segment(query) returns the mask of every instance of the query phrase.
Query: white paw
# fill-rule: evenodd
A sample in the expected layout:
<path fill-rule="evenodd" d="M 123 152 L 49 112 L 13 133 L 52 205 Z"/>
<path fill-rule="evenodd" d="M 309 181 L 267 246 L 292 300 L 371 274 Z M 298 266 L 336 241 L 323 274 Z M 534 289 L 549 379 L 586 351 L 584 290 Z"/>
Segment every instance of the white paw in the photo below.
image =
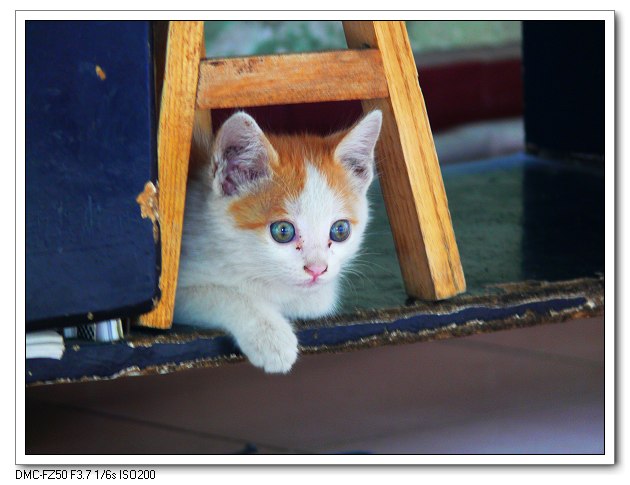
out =
<path fill-rule="evenodd" d="M 286 321 L 279 320 L 277 321 L 265 321 L 257 322 L 251 332 L 237 340 L 242 351 L 253 365 L 261 368 L 267 373 L 288 373 L 298 357 L 298 340 L 291 327 Z"/>

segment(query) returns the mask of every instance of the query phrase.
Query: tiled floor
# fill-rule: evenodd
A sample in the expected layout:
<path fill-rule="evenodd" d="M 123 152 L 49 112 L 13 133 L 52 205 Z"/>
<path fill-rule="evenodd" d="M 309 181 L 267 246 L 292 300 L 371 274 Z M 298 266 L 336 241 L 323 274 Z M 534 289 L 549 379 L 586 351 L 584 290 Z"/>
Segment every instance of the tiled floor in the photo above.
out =
<path fill-rule="evenodd" d="M 604 318 L 597 318 L 434 342 L 391 346 L 340 354 L 303 356 L 289 376 L 268 376 L 245 363 L 158 376 L 119 379 L 112 381 L 27 388 L 26 432 L 27 454 L 180 454 L 233 453 L 249 449 L 264 453 L 328 453 L 351 452 L 392 453 L 603 453 L 604 425 Z"/>

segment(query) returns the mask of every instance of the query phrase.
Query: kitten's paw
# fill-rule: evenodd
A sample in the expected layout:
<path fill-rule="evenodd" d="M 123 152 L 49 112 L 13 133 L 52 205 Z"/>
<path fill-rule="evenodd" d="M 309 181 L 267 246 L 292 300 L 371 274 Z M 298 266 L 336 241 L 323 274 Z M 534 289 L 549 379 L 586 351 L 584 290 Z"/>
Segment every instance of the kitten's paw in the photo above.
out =
<path fill-rule="evenodd" d="M 245 338 L 241 338 L 238 343 L 242 351 L 253 365 L 261 368 L 268 373 L 285 373 L 289 372 L 296 360 L 298 355 L 298 340 L 291 327 L 286 321 L 274 322 L 264 321 L 256 324 L 255 332 L 253 332 Z"/>

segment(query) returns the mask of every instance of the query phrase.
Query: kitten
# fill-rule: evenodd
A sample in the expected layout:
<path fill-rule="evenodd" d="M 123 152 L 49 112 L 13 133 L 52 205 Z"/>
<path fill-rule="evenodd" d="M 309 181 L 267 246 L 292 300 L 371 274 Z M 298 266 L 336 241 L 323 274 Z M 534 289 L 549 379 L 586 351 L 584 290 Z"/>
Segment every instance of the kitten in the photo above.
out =
<path fill-rule="evenodd" d="M 232 335 L 241 350 L 252 364 L 272 373 L 287 373 L 298 356 L 298 341 L 290 323 L 291 319 L 320 317 L 333 313 L 338 303 L 340 274 L 359 250 L 368 218 L 367 190 L 374 176 L 374 149 L 380 132 L 382 115 L 377 109 L 371 112 L 351 129 L 325 137 L 310 135 L 265 135 L 251 116 L 241 111 L 233 115 L 221 127 L 212 143 L 197 125 L 195 132 L 192 156 L 206 158 L 198 177 L 192 177 L 188 185 L 181 257 L 175 311 L 175 321 L 224 330 Z"/>

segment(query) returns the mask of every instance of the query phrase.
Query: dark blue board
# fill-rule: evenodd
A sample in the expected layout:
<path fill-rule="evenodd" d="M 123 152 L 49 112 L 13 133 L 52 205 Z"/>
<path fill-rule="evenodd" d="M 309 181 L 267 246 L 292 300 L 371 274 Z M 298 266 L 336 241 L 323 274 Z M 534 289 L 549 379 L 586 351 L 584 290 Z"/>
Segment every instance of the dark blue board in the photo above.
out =
<path fill-rule="evenodd" d="M 178 342 L 157 342 L 150 345 L 130 345 L 125 342 L 110 344 L 89 343 L 85 342 L 67 347 L 61 360 L 45 359 L 30 359 L 26 361 L 26 383 L 111 378 L 119 375 L 139 373 L 155 367 L 186 365 L 190 363 L 225 359 L 227 356 L 237 360 L 241 355 L 238 348 L 227 334 L 211 337 L 197 335 L 189 339 L 185 338 Z M 529 315 L 545 316 L 555 312 L 578 310 L 587 306 L 589 301 L 584 297 L 575 296 L 501 306 L 477 305 L 445 313 L 434 314 L 421 312 L 389 321 L 363 322 L 326 327 L 306 328 L 297 329 L 299 344 L 305 349 L 332 348 L 362 343 L 371 338 L 388 339 L 389 335 L 407 335 L 411 337 L 423 331 L 435 330 L 453 325 L 460 326 L 472 322 L 491 322 Z"/>
<path fill-rule="evenodd" d="M 524 103 L 526 142 L 533 149 L 539 149 L 560 153 L 579 154 L 602 157 L 604 153 L 605 121 L 605 25 L 602 21 L 523 21 L 523 57 Z"/>
<path fill-rule="evenodd" d="M 27 330 L 86 322 L 89 314 L 94 320 L 140 314 L 152 308 L 152 300 L 159 295 L 160 249 L 150 219 L 143 219 L 136 198 L 143 190 L 146 183 L 156 181 L 156 134 L 151 22 L 104 22 L 28 21 L 26 25 L 26 310 Z"/>

